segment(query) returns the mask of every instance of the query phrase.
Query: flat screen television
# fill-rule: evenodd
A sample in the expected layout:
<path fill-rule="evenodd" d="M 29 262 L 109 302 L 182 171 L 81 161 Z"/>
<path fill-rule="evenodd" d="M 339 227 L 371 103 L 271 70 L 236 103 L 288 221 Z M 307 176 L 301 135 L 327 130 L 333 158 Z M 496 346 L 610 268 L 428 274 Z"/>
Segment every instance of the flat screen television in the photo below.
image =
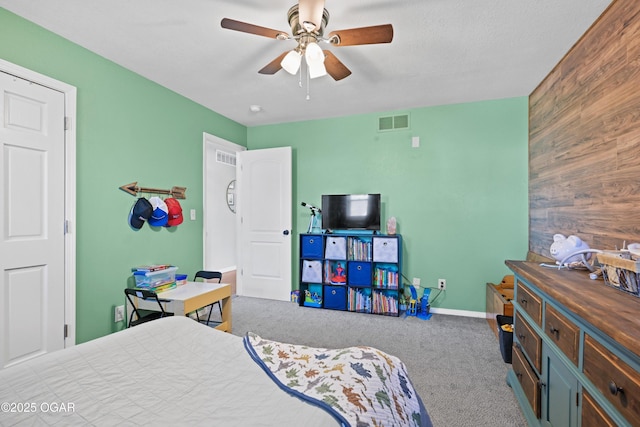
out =
<path fill-rule="evenodd" d="M 321 208 L 322 218 L 322 228 L 326 230 L 349 230 L 358 229 L 379 231 L 381 219 L 380 194 L 347 194 L 345 195 L 323 195 Z"/>

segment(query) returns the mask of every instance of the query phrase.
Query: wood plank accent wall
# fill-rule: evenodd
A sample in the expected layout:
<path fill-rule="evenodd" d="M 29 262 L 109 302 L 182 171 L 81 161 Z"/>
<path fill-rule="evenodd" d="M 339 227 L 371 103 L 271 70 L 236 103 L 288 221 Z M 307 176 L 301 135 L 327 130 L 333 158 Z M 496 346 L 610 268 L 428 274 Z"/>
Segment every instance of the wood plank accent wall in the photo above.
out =
<path fill-rule="evenodd" d="M 548 257 L 553 234 L 578 235 L 593 248 L 603 249 L 621 248 L 624 240 L 628 243 L 640 242 L 640 0 L 615 0 L 529 97 L 529 251 Z"/>

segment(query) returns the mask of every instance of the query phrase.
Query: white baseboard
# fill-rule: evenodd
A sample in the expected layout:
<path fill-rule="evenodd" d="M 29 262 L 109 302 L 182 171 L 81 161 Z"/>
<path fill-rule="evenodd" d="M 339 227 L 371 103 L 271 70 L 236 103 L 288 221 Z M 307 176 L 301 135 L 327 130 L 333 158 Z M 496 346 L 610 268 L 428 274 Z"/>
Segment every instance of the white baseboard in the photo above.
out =
<path fill-rule="evenodd" d="M 451 315 L 458 316 L 478 318 L 486 318 L 486 312 L 479 312 L 463 310 L 459 310 L 442 308 L 432 308 L 430 309 L 430 313 L 439 314 Z"/>

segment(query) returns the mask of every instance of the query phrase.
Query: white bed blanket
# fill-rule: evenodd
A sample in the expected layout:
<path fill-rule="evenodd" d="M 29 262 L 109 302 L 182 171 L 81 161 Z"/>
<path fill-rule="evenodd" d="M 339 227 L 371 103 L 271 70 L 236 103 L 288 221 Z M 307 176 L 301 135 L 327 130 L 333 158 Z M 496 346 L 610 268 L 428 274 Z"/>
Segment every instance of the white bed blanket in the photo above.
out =
<path fill-rule="evenodd" d="M 95 425 L 99 426 L 158 425 L 257 426 L 337 426 L 337 422 L 330 414 L 281 390 L 250 357 L 244 348 L 242 338 L 212 329 L 185 317 L 169 317 L 144 324 L 32 360 L 0 371 L 0 425 Z"/>

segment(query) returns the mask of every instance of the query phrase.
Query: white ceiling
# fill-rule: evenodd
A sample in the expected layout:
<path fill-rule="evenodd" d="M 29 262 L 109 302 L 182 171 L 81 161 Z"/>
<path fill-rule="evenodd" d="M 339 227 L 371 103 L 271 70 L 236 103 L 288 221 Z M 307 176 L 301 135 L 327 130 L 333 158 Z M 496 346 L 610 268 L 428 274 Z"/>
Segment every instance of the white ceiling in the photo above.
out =
<path fill-rule="evenodd" d="M 222 29 L 219 22 L 225 17 L 290 33 L 286 13 L 296 0 L 0 0 L 0 6 L 40 25 L 80 45 L 225 116 L 247 126 L 279 123 L 529 95 L 609 4 L 609 0 L 326 0 L 325 7 L 331 15 L 324 35 L 335 30 L 391 23 L 394 28 L 394 41 L 390 44 L 328 48 L 352 71 L 352 75 L 338 82 L 328 76 L 311 80 L 310 100 L 306 100 L 306 81 L 300 89 L 297 78 L 282 70 L 274 75 L 260 75 L 257 71 L 282 53 L 295 47 L 294 40 L 283 41 Z M 253 104 L 263 107 L 259 113 L 249 111 Z"/>

